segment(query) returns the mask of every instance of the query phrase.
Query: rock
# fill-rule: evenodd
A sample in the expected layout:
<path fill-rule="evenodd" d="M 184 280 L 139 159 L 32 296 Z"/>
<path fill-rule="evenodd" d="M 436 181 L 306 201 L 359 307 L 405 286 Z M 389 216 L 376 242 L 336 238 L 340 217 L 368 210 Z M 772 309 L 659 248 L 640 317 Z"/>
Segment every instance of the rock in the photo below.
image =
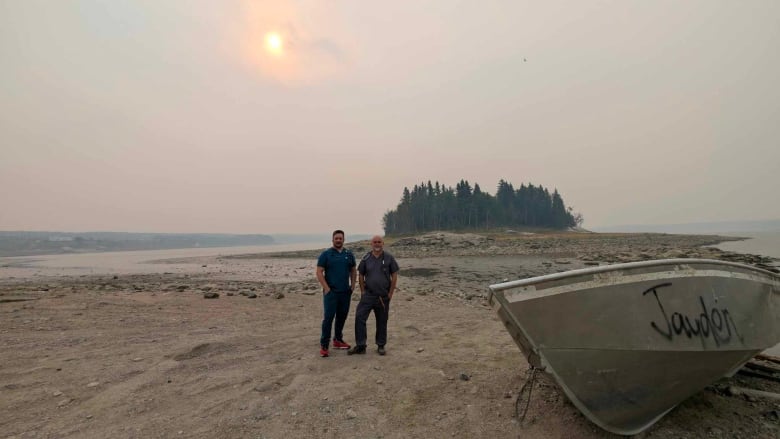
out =
<path fill-rule="evenodd" d="M 132 359 L 133 362 L 139 362 L 143 360 L 143 358 L 141 357 L 137 357 Z"/>
<path fill-rule="evenodd" d="M 219 294 L 215 292 L 208 292 L 204 293 L 204 298 L 207 299 L 214 299 L 219 298 Z"/>
<path fill-rule="evenodd" d="M 417 353 L 420 353 L 424 351 L 424 348 L 421 347 L 417 349 Z"/>
<path fill-rule="evenodd" d="M 347 419 L 355 419 L 357 416 L 356 412 L 355 412 L 351 409 L 347 409 L 346 414 Z"/>
<path fill-rule="evenodd" d="M 464 381 L 469 381 L 471 376 L 464 372 L 462 372 L 459 376 L 460 379 Z"/>
<path fill-rule="evenodd" d="M 232 292 L 227 292 L 226 295 L 229 296 L 234 296 L 234 293 Z"/>
<path fill-rule="evenodd" d="M 87 387 L 91 388 L 94 387 L 98 386 L 101 383 L 97 382 L 89 382 L 91 383 L 87 384 Z"/>
<path fill-rule="evenodd" d="M 257 298 L 257 294 L 255 293 L 251 293 L 247 295 L 247 298 L 252 299 L 253 299 Z"/>
<path fill-rule="evenodd" d="M 65 400 L 61 400 L 58 404 L 58 407 L 63 407 L 70 403 L 71 401 L 71 399 L 63 399 Z"/>
<path fill-rule="evenodd" d="M 405 299 L 407 301 L 411 301 L 415 298 L 412 296 L 406 296 Z"/>
<path fill-rule="evenodd" d="M 775 421 L 776 421 L 780 420 L 780 411 L 778 410 L 772 410 L 762 413 L 763 416 Z"/>
<path fill-rule="evenodd" d="M 285 297 L 283 293 L 279 292 L 278 292 L 272 296 L 276 299 L 281 299 Z"/>
<path fill-rule="evenodd" d="M 306 290 L 301 293 L 304 295 L 310 296 L 315 294 L 317 292 L 313 290 Z"/>
<path fill-rule="evenodd" d="M 56 397 L 61 396 L 63 393 L 60 391 L 55 391 L 54 393 L 53 391 L 53 396 Z"/>

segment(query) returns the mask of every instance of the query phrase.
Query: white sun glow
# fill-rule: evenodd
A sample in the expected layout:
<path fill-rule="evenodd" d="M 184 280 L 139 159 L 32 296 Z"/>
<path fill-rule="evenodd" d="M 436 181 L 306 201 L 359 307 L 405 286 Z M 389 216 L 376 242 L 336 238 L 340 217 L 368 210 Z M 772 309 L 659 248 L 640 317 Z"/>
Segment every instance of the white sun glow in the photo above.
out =
<path fill-rule="evenodd" d="M 267 51 L 272 54 L 277 56 L 283 54 L 283 41 L 280 35 L 276 33 L 268 33 L 265 40 Z"/>

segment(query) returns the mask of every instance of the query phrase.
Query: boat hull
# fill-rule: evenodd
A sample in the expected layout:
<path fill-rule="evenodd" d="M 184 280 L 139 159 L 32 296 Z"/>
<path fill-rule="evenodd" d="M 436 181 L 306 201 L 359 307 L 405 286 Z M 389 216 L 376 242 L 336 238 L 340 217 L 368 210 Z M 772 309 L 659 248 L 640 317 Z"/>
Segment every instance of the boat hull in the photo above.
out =
<path fill-rule="evenodd" d="M 635 434 L 647 428 L 679 403 L 721 377 L 732 374 L 754 355 L 780 342 L 780 282 L 775 274 L 744 265 L 706 260 L 664 260 L 591 268 L 490 286 L 489 299 L 507 329 L 532 365 L 553 376 L 565 394 L 589 419 L 606 430 L 620 434 Z"/>

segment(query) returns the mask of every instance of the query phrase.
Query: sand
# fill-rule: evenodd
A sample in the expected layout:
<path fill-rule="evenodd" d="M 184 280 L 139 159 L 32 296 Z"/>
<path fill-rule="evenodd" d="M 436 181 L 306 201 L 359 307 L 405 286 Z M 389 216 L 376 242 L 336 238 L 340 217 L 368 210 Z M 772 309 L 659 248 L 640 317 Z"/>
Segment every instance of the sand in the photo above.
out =
<path fill-rule="evenodd" d="M 660 235 L 440 235 L 389 240 L 402 268 L 398 292 L 393 300 L 386 357 L 377 355 L 373 345 L 362 357 L 332 350 L 329 359 L 317 356 L 322 300 L 314 277 L 315 251 L 271 255 L 211 256 L 193 259 L 170 259 L 149 265 L 147 274 L 128 267 L 127 273 L 87 274 L 36 269 L 34 277 L 19 267 L 0 267 L 0 437 L 33 438 L 130 438 L 185 437 L 289 438 L 312 437 L 407 438 L 411 437 L 578 438 L 614 437 L 588 421 L 544 376 L 537 379 L 524 423 L 516 415 L 515 399 L 526 378 L 527 363 L 484 299 L 487 286 L 496 282 L 620 260 L 638 260 L 671 254 L 741 260 L 771 267 L 777 262 L 755 256 L 725 253 L 706 246 L 719 238 Z M 780 392 L 780 383 L 738 374 L 715 383 L 681 404 L 639 437 L 715 437 L 776 438 L 780 432 L 780 402 L 769 399 L 731 395 L 725 390 L 731 385 Z M 354 304 L 345 329 L 346 341 L 353 342 Z M 218 299 L 203 299 L 206 292 L 219 292 Z M 373 339 L 375 324 L 369 319 L 369 342 Z M 352 243 L 351 247 L 362 250 L 366 243 Z"/>

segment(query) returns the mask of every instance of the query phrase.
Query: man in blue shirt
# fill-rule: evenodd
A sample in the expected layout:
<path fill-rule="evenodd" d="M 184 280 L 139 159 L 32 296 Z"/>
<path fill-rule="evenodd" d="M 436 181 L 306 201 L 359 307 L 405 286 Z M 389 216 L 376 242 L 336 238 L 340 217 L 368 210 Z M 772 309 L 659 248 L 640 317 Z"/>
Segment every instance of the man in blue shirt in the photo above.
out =
<path fill-rule="evenodd" d="M 321 253 L 317 262 L 316 276 L 323 290 L 324 316 L 322 326 L 320 344 L 320 357 L 327 357 L 329 353 L 329 345 L 333 322 L 335 316 L 335 333 L 333 344 L 335 349 L 349 349 L 350 345 L 343 341 L 343 328 L 349 312 L 351 296 L 356 280 L 356 261 L 351 251 L 343 248 L 345 234 L 342 230 L 335 230 L 332 235 L 332 247 Z"/>

